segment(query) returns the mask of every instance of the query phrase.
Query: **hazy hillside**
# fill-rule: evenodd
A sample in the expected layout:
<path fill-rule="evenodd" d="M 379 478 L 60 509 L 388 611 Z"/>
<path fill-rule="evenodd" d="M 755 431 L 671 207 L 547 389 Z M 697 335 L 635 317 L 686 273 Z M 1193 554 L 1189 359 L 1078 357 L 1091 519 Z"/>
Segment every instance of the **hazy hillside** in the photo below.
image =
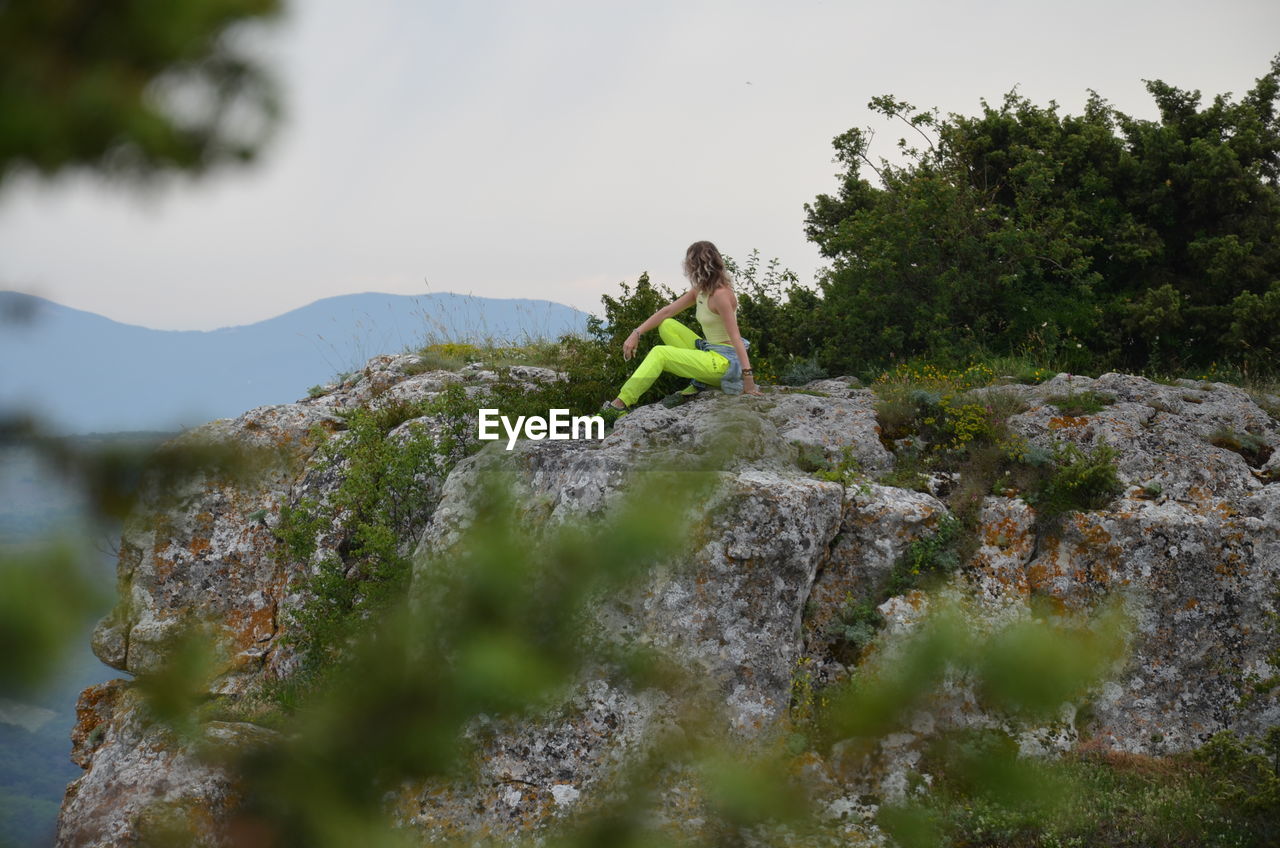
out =
<path fill-rule="evenodd" d="M 369 293 L 328 298 L 256 324 L 206 331 L 161 331 L 124 324 L 25 294 L 0 291 L 0 412 L 34 411 L 62 433 L 171 429 L 238 414 L 251 407 L 287 402 L 305 395 L 308 387 L 364 362 L 372 354 L 399 350 L 429 340 L 517 340 L 580 331 L 585 325 L 586 313 L 548 301 L 483 298 L 452 294 L 410 296 Z"/>

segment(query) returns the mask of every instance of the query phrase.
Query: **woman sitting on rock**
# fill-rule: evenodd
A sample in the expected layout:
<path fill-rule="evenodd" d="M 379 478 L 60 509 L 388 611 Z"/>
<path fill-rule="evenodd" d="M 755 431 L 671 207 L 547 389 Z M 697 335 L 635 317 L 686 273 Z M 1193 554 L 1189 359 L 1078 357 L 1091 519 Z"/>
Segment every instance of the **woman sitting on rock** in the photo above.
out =
<path fill-rule="evenodd" d="M 688 248 L 683 266 L 685 275 L 691 284 L 690 290 L 658 310 L 633 331 L 623 343 L 623 358 L 629 360 L 634 356 L 642 334 L 657 326 L 663 343 L 653 347 L 613 400 L 604 402 L 602 413 L 610 422 L 625 414 L 663 371 L 690 378 L 692 383 L 678 395 L 689 398 L 703 388 L 717 385 L 728 394 L 760 394 L 755 385 L 745 343 L 740 334 L 736 319 L 737 300 L 721 254 L 711 241 L 698 241 Z M 671 317 L 694 304 L 705 339 Z"/>

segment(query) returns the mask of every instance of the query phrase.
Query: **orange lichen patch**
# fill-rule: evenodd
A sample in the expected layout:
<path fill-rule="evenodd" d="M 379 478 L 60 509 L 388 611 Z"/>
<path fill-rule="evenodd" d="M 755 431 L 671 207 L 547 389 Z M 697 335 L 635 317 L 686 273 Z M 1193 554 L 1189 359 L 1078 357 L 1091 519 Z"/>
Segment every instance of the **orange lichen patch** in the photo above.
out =
<path fill-rule="evenodd" d="M 1012 516 L 986 524 L 982 527 L 983 541 L 986 545 L 1004 550 L 1013 547 L 1018 543 L 1025 541 L 1026 534 L 1023 527 Z"/>
<path fill-rule="evenodd" d="M 235 654 L 241 654 L 261 645 L 272 637 L 276 630 L 276 605 L 273 603 L 252 609 L 235 608 L 227 612 L 224 624 L 231 643 L 230 647 Z"/>
<path fill-rule="evenodd" d="M 1028 585 L 1034 590 L 1048 586 L 1052 579 L 1059 575 L 1055 562 L 1052 568 L 1041 559 L 1027 568 L 1026 573 Z"/>
<path fill-rule="evenodd" d="M 1247 562 L 1237 554 L 1233 552 L 1227 552 L 1222 559 L 1215 565 L 1214 570 L 1216 574 L 1223 576 L 1235 578 L 1240 578 L 1245 576 L 1249 570 Z"/>
<path fill-rule="evenodd" d="M 1112 576 L 1109 570 L 1093 562 L 1085 565 L 1074 568 L 1071 573 L 1072 579 L 1078 584 L 1105 587 L 1111 583 Z"/>
<path fill-rule="evenodd" d="M 1052 431 L 1067 429 L 1077 429 L 1086 427 L 1089 422 L 1088 417 L 1060 416 L 1056 416 L 1051 418 L 1048 424 L 1048 429 Z"/>
<path fill-rule="evenodd" d="M 1112 566 L 1118 565 L 1122 555 L 1122 549 L 1114 543 L 1113 537 L 1099 524 L 1082 514 L 1077 516 L 1074 522 L 1076 530 L 1080 535 L 1080 540 L 1075 546 L 1073 552 L 1075 557 L 1087 562 L 1093 561 Z"/>
<path fill-rule="evenodd" d="M 89 687 L 81 693 L 76 705 L 76 723 L 71 732 L 72 750 L 70 759 L 82 768 L 88 768 L 94 752 L 100 743 L 106 725 L 113 715 L 125 684 L 123 680 L 115 680 Z"/>
<path fill-rule="evenodd" d="M 1226 501 L 1220 501 L 1212 506 L 1209 511 L 1217 514 L 1226 519 L 1230 519 L 1235 517 L 1239 514 L 1237 509 Z"/>
<path fill-rule="evenodd" d="M 1183 606 L 1183 610 L 1190 610 L 1195 608 L 1199 606 L 1199 601 L 1195 598 L 1189 598 Z"/>
<path fill-rule="evenodd" d="M 212 549 L 212 532 L 215 519 L 212 514 L 205 512 L 197 515 L 197 531 L 185 546 L 193 558 L 200 558 Z"/>
<path fill-rule="evenodd" d="M 1214 497 L 1214 493 L 1206 487 L 1197 485 L 1189 486 L 1185 496 L 1190 500 L 1197 501 L 1202 501 L 1210 499 Z"/>
<path fill-rule="evenodd" d="M 341 425 L 339 421 L 328 419 L 323 419 L 314 426 L 330 436 L 340 431 Z M 309 445 L 314 441 L 310 429 L 304 438 L 304 442 Z"/>
<path fill-rule="evenodd" d="M 924 606 L 927 601 L 927 594 L 919 589 L 915 589 L 902 596 L 901 599 L 913 609 L 918 611 Z"/>

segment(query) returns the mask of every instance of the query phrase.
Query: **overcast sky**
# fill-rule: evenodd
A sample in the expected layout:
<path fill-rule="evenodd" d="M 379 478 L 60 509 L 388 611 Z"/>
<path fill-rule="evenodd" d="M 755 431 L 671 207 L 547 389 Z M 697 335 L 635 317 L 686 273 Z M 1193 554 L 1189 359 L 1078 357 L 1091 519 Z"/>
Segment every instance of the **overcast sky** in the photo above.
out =
<path fill-rule="evenodd" d="M 870 97 L 889 92 L 919 105 L 970 114 L 1014 87 L 1035 102 L 1078 112 L 1091 88 L 1131 115 L 1156 116 L 1141 80 L 1153 77 L 1206 94 L 1247 91 L 1280 49 L 1280 4 L 1272 0 L 1160 0 L 852 2 L 801 0 L 786 2 L 470 2 L 294 0 L 290 14 L 261 41 L 285 93 L 286 119 L 259 165 L 196 182 L 180 181 L 143 195 L 82 176 L 50 182 L 12 181 L 0 197 L 0 288 L 17 288 L 119 320 L 163 329 L 204 329 L 253 322 L 328 296 L 367 290 L 409 294 L 450 291 L 497 297 L 539 297 L 594 311 L 602 294 L 645 271 L 676 287 L 687 243 L 706 237 L 737 258 L 756 248 L 812 281 L 821 259 L 803 235 L 804 203 L 835 186 L 830 139 L 851 126 L 875 127 L 880 153 L 889 154 L 899 131 L 865 109 Z"/>

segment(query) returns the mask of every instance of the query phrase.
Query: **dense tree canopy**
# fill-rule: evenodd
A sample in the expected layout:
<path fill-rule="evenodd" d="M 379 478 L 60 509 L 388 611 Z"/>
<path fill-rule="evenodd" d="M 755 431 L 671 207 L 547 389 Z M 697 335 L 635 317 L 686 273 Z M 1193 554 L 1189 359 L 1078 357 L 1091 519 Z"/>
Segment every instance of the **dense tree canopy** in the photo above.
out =
<path fill-rule="evenodd" d="M 1270 369 L 1280 351 L 1280 277 L 1280 63 L 1280 56 L 1239 102 L 1224 94 L 1203 107 L 1200 94 L 1151 80 L 1146 85 L 1161 114 L 1158 120 L 1142 120 L 1123 114 L 1092 93 L 1082 115 L 1060 115 L 1056 103 L 1042 108 L 1013 93 L 973 117 L 922 112 L 889 96 L 874 99 L 870 108 L 907 123 L 921 147 L 902 142 L 906 164 L 871 163 L 866 132 L 854 128 L 835 139 L 836 159 L 844 168 L 837 191 L 807 206 L 807 233 L 833 263 L 819 283 L 822 297 L 812 315 L 827 367 L 849 371 L 917 355 L 963 358 L 977 353 L 1029 353 L 1065 367 L 1175 370 L 1226 362 L 1251 371 Z M 874 185 L 861 173 L 865 165 L 877 173 L 880 185 Z"/>

